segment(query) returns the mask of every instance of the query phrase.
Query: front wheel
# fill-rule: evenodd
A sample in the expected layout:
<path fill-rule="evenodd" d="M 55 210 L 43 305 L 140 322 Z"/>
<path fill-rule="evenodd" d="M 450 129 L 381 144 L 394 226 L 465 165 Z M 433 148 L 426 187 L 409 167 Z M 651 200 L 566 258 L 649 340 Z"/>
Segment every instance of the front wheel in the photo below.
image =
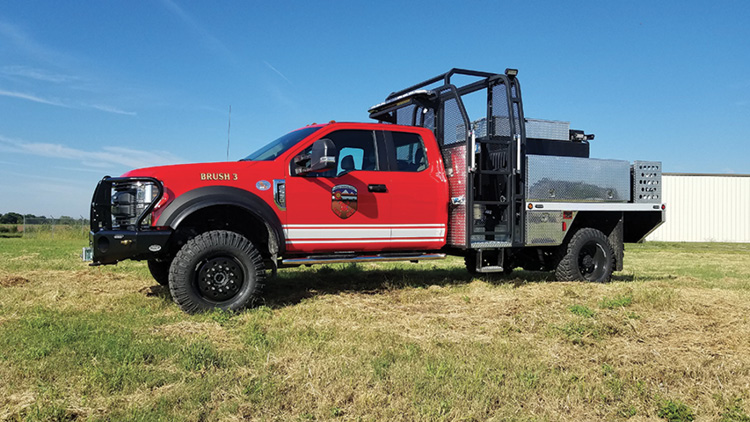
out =
<path fill-rule="evenodd" d="M 564 254 L 557 266 L 555 272 L 556 278 L 561 281 L 577 281 L 606 282 L 610 280 L 614 267 L 614 252 L 607 238 L 601 231 L 591 228 L 585 228 L 576 232 L 566 245 L 561 246 L 564 250 Z"/>
<path fill-rule="evenodd" d="M 264 264 L 258 251 L 248 239 L 238 233 L 220 230 L 215 230 L 204 233 L 190 240 L 180 250 L 171 264 L 169 276 L 169 286 L 173 299 L 184 312 L 194 313 L 215 309 L 236 311 L 251 306 L 259 294 L 265 274 Z"/>
<path fill-rule="evenodd" d="M 160 285 L 165 286 L 169 285 L 169 272 L 171 264 L 171 261 L 148 260 L 147 265 L 150 272 L 152 276 Z"/>

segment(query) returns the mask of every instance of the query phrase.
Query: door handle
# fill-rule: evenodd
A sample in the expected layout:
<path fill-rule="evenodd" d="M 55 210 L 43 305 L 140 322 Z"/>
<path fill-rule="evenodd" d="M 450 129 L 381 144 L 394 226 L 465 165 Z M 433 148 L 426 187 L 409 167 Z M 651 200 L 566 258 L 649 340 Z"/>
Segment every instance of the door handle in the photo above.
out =
<path fill-rule="evenodd" d="M 382 193 L 387 192 L 387 186 L 384 184 L 369 184 L 368 186 L 368 190 L 369 192 L 373 192 L 375 193 L 380 192 Z"/>

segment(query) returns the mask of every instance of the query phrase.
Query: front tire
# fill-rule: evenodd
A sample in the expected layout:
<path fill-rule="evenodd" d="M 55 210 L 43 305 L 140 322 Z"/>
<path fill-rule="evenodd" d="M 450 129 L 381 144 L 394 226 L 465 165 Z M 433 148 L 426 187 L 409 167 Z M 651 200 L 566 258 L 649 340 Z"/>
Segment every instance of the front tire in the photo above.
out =
<path fill-rule="evenodd" d="M 608 282 L 611 278 L 614 267 L 614 252 L 607 238 L 601 231 L 591 228 L 583 228 L 575 233 L 567 244 L 562 246 L 564 253 L 556 268 L 555 273 L 557 280 L 564 281 L 573 281 Z"/>
<path fill-rule="evenodd" d="M 238 311 L 253 305 L 260 292 L 265 274 L 264 264 L 258 251 L 248 239 L 238 233 L 220 230 L 205 232 L 188 241 L 177 254 L 170 267 L 169 278 L 170 291 L 174 301 L 186 313 L 196 313 L 216 309 Z"/>
<path fill-rule="evenodd" d="M 168 286 L 169 282 L 169 274 L 171 263 L 171 261 L 165 261 L 149 260 L 147 263 L 148 268 L 152 276 L 155 280 L 159 284 L 163 286 Z"/>

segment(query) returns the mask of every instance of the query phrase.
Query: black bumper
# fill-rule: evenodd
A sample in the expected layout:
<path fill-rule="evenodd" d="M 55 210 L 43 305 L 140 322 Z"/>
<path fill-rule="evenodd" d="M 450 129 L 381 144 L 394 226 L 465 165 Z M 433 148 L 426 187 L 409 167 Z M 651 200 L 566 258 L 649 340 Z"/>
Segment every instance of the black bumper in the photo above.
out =
<path fill-rule="evenodd" d="M 102 230 L 90 233 L 90 242 L 93 252 L 93 261 L 91 265 L 99 265 L 114 264 L 120 261 L 128 259 L 142 260 L 155 259 L 168 256 L 168 249 L 169 239 L 172 233 L 172 229 L 163 229 L 161 230 L 145 230 L 139 231 L 117 230 Z"/>

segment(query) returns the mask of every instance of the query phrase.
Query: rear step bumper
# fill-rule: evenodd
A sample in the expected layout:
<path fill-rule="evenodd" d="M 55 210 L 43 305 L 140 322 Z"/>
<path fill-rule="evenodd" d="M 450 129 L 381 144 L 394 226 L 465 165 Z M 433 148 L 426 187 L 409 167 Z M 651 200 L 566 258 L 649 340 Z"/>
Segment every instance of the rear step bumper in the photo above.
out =
<path fill-rule="evenodd" d="M 422 260 L 431 260 L 444 259 L 447 255 L 443 253 L 431 253 L 385 254 L 373 255 L 322 255 L 294 258 L 282 259 L 282 266 L 293 266 L 319 264 L 346 263 L 378 262 L 399 261 L 411 261 L 416 262 Z"/>

